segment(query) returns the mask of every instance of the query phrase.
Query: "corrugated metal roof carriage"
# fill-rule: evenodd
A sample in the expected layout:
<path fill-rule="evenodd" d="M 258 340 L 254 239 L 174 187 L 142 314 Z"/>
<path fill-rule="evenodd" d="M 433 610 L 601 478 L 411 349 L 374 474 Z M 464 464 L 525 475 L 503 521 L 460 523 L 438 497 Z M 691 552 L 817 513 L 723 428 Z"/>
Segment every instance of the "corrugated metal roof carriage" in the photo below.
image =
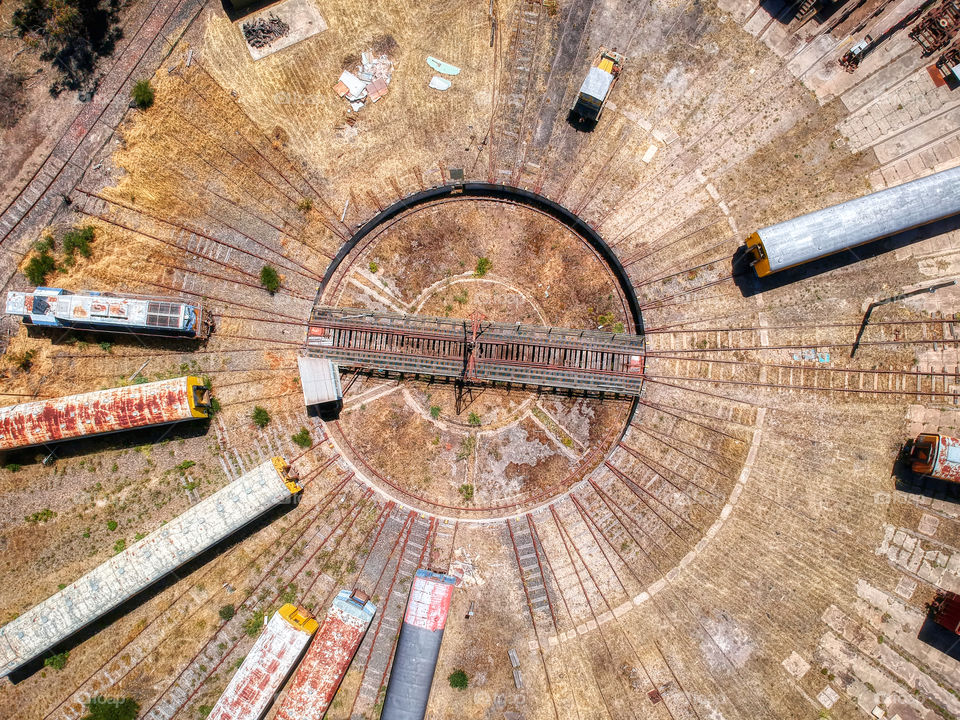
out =
<path fill-rule="evenodd" d="M 758 276 L 761 277 L 946 218 L 960 214 L 960 168 L 954 168 L 789 220 L 758 230 L 746 240 L 747 255 Z"/>
<path fill-rule="evenodd" d="M 109 389 L 4 407 L 0 408 L 0 452 L 68 440 L 173 423 L 191 419 L 208 417 L 211 402 L 210 391 L 199 377 L 185 376 L 179 378 Z"/>
<path fill-rule="evenodd" d="M 211 547 L 281 503 L 295 501 L 301 489 L 286 462 L 281 457 L 274 457 L 193 506 L 179 516 L 148 535 L 39 604 L 28 610 L 0 629 L 0 676 L 4 676 L 33 660 Z"/>
<path fill-rule="evenodd" d="M 5 314 L 20 316 L 24 324 L 40 327 L 104 332 L 142 334 L 158 336 L 205 339 L 213 329 L 212 315 L 201 303 L 188 301 L 177 298 L 105 293 L 90 291 L 73 292 L 62 288 L 39 287 L 27 292 L 12 291 L 7 294 Z"/>

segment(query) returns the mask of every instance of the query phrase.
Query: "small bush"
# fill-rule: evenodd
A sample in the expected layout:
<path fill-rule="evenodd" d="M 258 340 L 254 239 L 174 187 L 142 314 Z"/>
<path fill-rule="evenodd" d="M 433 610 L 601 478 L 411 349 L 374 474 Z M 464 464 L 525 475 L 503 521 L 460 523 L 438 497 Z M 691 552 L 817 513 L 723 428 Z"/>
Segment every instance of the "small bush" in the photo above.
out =
<path fill-rule="evenodd" d="M 14 366 L 23 372 L 27 372 L 31 369 L 33 360 L 35 356 L 35 351 L 31 349 L 20 353 L 11 353 L 10 358 Z"/>
<path fill-rule="evenodd" d="M 260 274 L 260 281 L 263 287 L 271 294 L 276 293 L 281 284 L 279 276 L 276 270 L 272 266 L 266 265 L 262 267 Z"/>
<path fill-rule="evenodd" d="M 48 276 L 56 270 L 56 263 L 53 257 L 46 251 L 42 251 L 32 257 L 25 267 L 23 272 L 33 286 L 43 286 Z"/>
<path fill-rule="evenodd" d="M 114 544 L 113 548 L 114 554 L 119 553 L 126 549 L 126 543 L 125 539 L 119 539 Z"/>
<path fill-rule="evenodd" d="M 175 469 L 178 470 L 180 475 L 184 476 L 186 471 L 196 465 L 196 462 L 191 460 L 186 460 L 175 466 Z"/>
<path fill-rule="evenodd" d="M 301 427 L 300 431 L 292 436 L 292 441 L 300 447 L 305 449 L 311 447 L 312 441 L 309 431 L 305 427 Z"/>
<path fill-rule="evenodd" d="M 479 416 L 474 412 L 470 412 L 468 416 L 468 421 L 469 425 L 474 426 L 481 426 L 481 420 Z"/>
<path fill-rule="evenodd" d="M 458 491 L 462 498 L 467 502 L 473 501 L 474 493 L 474 486 L 471 484 L 463 484 L 459 486 Z"/>
<path fill-rule="evenodd" d="M 43 509 L 43 510 L 33 513 L 25 518 L 27 522 L 36 524 L 39 523 L 45 523 L 57 516 L 57 513 L 47 508 Z"/>
<path fill-rule="evenodd" d="M 228 621 L 234 617 L 235 613 L 235 606 L 232 604 L 222 606 L 219 610 L 219 616 L 223 621 Z"/>
<path fill-rule="evenodd" d="M 456 457 L 457 461 L 463 460 L 471 456 L 476 446 L 476 438 L 473 436 L 467 436 L 461 441 L 461 445 Z"/>
<path fill-rule="evenodd" d="M 87 714 L 80 720 L 136 720 L 140 709 L 139 705 L 133 698 L 106 698 L 102 696 L 98 696 L 91 699 L 87 704 Z"/>
<path fill-rule="evenodd" d="M 258 610 L 249 618 L 243 623 L 244 632 L 251 637 L 256 637 L 261 630 L 264 624 L 264 613 L 262 610 Z"/>
<path fill-rule="evenodd" d="M 108 530 L 112 532 L 116 530 L 118 526 L 117 522 L 113 520 L 109 520 L 107 523 Z"/>
<path fill-rule="evenodd" d="M 69 651 L 64 651 L 64 652 L 53 655 L 44 659 L 44 667 L 49 667 L 58 670 L 64 669 L 69 656 Z"/>
<path fill-rule="evenodd" d="M 464 670 L 458 669 L 448 676 L 448 680 L 451 687 L 456 689 L 463 690 L 467 689 L 469 681 L 468 677 Z"/>
<path fill-rule="evenodd" d="M 108 342 L 99 342 L 99 346 L 101 350 L 107 353 L 112 353 L 112 343 Z"/>
<path fill-rule="evenodd" d="M 141 79 L 135 84 L 131 94 L 134 105 L 141 110 L 145 110 L 153 105 L 155 97 L 155 93 L 148 79 Z"/>
<path fill-rule="evenodd" d="M 468 291 L 464 288 L 460 293 L 453 295 L 453 301 L 463 306 L 468 300 Z"/>
<path fill-rule="evenodd" d="M 371 261 L 369 264 L 369 271 L 373 274 L 377 273 L 379 269 L 379 265 L 375 262 Z"/>
<path fill-rule="evenodd" d="M 313 203 L 312 199 L 308 198 L 302 198 L 297 204 L 297 208 L 300 212 L 305 213 L 309 212 L 313 207 Z"/>
<path fill-rule="evenodd" d="M 435 419 L 439 419 L 441 412 L 440 406 L 432 405 L 429 411 L 432 418 Z"/>
<path fill-rule="evenodd" d="M 73 258 L 78 251 L 82 257 L 89 258 L 92 253 L 91 243 L 93 242 L 95 235 L 95 231 L 93 226 L 87 226 L 80 228 L 76 228 L 66 233 L 63 238 L 63 255 Z"/>
<path fill-rule="evenodd" d="M 477 262 L 474 274 L 477 277 L 484 277 L 489 272 L 492 267 L 492 263 L 487 257 L 480 257 Z"/>
<path fill-rule="evenodd" d="M 3 467 L 11 473 L 15 473 L 20 471 L 22 467 L 20 464 L 14 463 L 9 463 Z"/>
<path fill-rule="evenodd" d="M 269 423 L 271 418 L 267 410 L 257 405 L 252 412 L 252 419 L 255 425 L 260 428 L 266 427 Z"/>

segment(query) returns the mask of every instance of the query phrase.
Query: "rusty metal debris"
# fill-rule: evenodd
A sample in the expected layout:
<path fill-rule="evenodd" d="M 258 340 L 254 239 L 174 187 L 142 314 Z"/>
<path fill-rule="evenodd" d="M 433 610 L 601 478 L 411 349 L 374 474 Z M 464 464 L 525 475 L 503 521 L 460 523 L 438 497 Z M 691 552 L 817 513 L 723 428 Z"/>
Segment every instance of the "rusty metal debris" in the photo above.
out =
<path fill-rule="evenodd" d="M 290 29 L 289 25 L 271 12 L 267 19 L 261 17 L 254 20 L 243 23 L 242 30 L 247 43 L 254 48 L 263 48 L 278 39 L 287 35 Z"/>

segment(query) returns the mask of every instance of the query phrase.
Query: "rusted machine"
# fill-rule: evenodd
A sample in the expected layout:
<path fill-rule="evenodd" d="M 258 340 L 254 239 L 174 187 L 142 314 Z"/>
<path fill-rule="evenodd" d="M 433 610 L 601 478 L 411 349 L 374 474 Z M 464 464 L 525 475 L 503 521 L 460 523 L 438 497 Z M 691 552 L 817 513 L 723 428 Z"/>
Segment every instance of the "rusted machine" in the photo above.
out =
<path fill-rule="evenodd" d="M 956 45 L 944 53 L 936 63 L 936 67 L 945 81 L 951 81 L 954 83 L 960 83 L 960 45 Z"/>
<path fill-rule="evenodd" d="M 953 482 L 960 482 L 960 439 L 931 433 L 924 433 L 919 435 L 913 443 L 909 453 L 909 458 L 913 472 L 922 475 L 927 475 L 940 479 Z"/>
<path fill-rule="evenodd" d="M 848 72 L 854 72 L 871 47 L 873 40 L 872 35 L 866 35 L 862 40 L 857 43 L 838 60 L 839 64 Z"/>
<path fill-rule="evenodd" d="M 945 0 L 940 5 L 932 10 L 914 27 L 909 36 L 921 46 L 924 55 L 929 55 L 941 50 L 949 45 L 960 25 L 960 0 Z"/>

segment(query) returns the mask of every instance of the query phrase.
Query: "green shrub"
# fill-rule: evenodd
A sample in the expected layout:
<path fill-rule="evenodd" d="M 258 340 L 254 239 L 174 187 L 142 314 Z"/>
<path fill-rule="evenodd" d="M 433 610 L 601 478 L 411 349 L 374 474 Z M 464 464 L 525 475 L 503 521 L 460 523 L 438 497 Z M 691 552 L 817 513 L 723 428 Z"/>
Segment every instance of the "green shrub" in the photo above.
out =
<path fill-rule="evenodd" d="M 14 463 L 9 463 L 4 466 L 6 470 L 12 473 L 15 473 L 20 471 L 22 467 L 20 464 Z"/>
<path fill-rule="evenodd" d="M 471 484 L 463 484 L 459 486 L 458 491 L 462 498 L 467 502 L 473 501 L 474 493 L 474 486 Z"/>
<path fill-rule="evenodd" d="M 453 295 L 453 301 L 463 306 L 468 300 L 468 291 L 464 288 L 460 293 Z"/>
<path fill-rule="evenodd" d="M 119 539 L 114 544 L 113 548 L 114 554 L 119 553 L 126 549 L 126 543 L 125 539 Z"/>
<path fill-rule="evenodd" d="M 235 606 L 232 604 L 222 606 L 219 610 L 219 615 L 222 620 L 228 621 L 234 617 L 235 613 Z"/>
<path fill-rule="evenodd" d="M 100 349 L 108 353 L 112 353 L 112 343 L 108 342 L 100 342 L 99 345 Z"/>
<path fill-rule="evenodd" d="M 91 699 L 87 704 L 87 713 L 80 720 L 136 720 L 140 709 L 139 705 L 133 698 L 106 698 L 102 696 L 98 696 Z"/>
<path fill-rule="evenodd" d="M 35 356 L 35 350 L 30 349 L 20 353 L 10 353 L 10 359 L 15 367 L 24 372 L 27 372 L 31 369 L 33 360 Z"/>
<path fill-rule="evenodd" d="M 24 268 L 24 273 L 33 286 L 41 286 L 45 285 L 47 277 L 56 270 L 56 263 L 54 259 L 46 250 L 33 256 Z"/>
<path fill-rule="evenodd" d="M 310 447 L 312 443 L 311 437 L 309 432 L 306 427 L 301 427 L 300 431 L 292 436 L 292 441 L 300 447 L 305 449 Z"/>
<path fill-rule="evenodd" d="M 312 199 L 308 198 L 302 198 L 297 204 L 297 208 L 300 212 L 305 213 L 309 212 L 313 207 L 313 203 Z"/>
<path fill-rule="evenodd" d="M 69 655 L 69 651 L 64 651 L 64 652 L 53 655 L 44 659 L 44 667 L 49 667 L 58 670 L 62 670 L 66 665 Z"/>
<path fill-rule="evenodd" d="M 457 669 L 447 677 L 451 687 L 457 689 L 462 690 L 467 689 L 469 680 L 467 675 L 463 669 Z"/>
<path fill-rule="evenodd" d="M 260 274 L 260 281 L 262 285 L 270 294 L 275 294 L 280 287 L 281 282 L 277 271 L 272 266 L 266 265 L 262 267 Z"/>
<path fill-rule="evenodd" d="M 481 420 L 479 416 L 474 412 L 470 412 L 468 416 L 468 421 L 469 425 L 474 426 L 481 426 Z"/>
<path fill-rule="evenodd" d="M 108 530 L 112 532 L 116 530 L 118 526 L 117 522 L 113 520 L 109 520 L 107 523 Z"/>
<path fill-rule="evenodd" d="M 429 411 L 432 418 L 435 419 L 439 419 L 441 412 L 440 406 L 432 405 Z"/>
<path fill-rule="evenodd" d="M 487 257 L 480 257 L 477 262 L 474 274 L 477 277 L 484 277 L 489 272 L 492 267 L 492 263 Z"/>
<path fill-rule="evenodd" d="M 252 419 L 255 425 L 260 428 L 266 427 L 269 423 L 271 418 L 267 410 L 257 405 L 252 412 Z"/>
<path fill-rule="evenodd" d="M 467 436 L 461 441 L 461 445 L 456 457 L 457 461 L 463 460 L 469 457 L 474 451 L 476 443 L 476 438 L 473 436 Z"/>
<path fill-rule="evenodd" d="M 371 261 L 369 264 L 369 271 L 373 274 L 377 273 L 379 269 L 379 265 L 375 262 Z"/>
<path fill-rule="evenodd" d="M 148 79 L 140 79 L 134 86 L 131 95 L 134 105 L 141 110 L 145 110 L 153 105 L 155 97 L 155 93 Z"/>
<path fill-rule="evenodd" d="M 47 508 L 25 517 L 26 522 L 35 524 L 40 523 L 45 523 L 51 519 L 56 517 L 57 513 Z"/>
<path fill-rule="evenodd" d="M 191 460 L 186 460 L 175 466 L 175 469 L 178 470 L 181 476 L 185 475 L 186 470 L 190 469 L 196 465 L 196 462 Z"/>
<path fill-rule="evenodd" d="M 261 630 L 264 624 L 264 613 L 262 610 L 258 610 L 249 618 L 243 623 L 244 632 L 251 637 L 256 637 Z"/>
<path fill-rule="evenodd" d="M 75 228 L 65 234 L 63 238 L 63 255 L 73 258 L 78 251 L 82 257 L 89 258 L 92 253 L 91 243 L 93 242 L 95 235 L 95 230 L 93 226 L 85 226 L 81 228 Z"/>

